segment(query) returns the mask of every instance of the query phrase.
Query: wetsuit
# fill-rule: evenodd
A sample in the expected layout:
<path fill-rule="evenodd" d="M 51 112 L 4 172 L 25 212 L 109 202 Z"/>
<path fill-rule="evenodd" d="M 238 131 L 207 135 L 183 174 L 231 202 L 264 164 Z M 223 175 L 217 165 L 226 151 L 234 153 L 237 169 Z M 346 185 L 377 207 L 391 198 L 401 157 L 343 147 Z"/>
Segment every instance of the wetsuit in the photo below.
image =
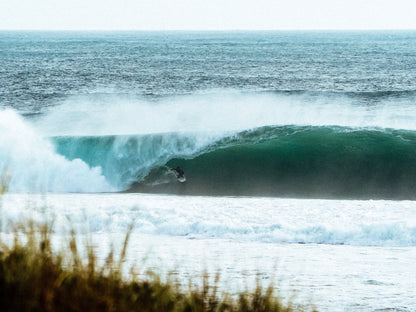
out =
<path fill-rule="evenodd" d="M 177 175 L 177 178 L 181 178 L 184 177 L 184 172 L 178 165 L 178 167 L 171 169 L 175 171 L 176 171 Z"/>

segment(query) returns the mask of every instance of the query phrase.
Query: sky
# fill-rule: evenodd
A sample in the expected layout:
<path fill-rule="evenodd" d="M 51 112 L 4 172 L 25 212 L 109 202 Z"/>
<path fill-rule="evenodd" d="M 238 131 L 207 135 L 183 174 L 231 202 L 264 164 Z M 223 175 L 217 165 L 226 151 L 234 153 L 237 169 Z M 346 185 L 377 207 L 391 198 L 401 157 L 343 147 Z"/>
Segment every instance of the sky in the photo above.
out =
<path fill-rule="evenodd" d="M 379 29 L 416 29 L 416 0 L 410 0 L 0 0 L 0 29 L 5 30 L 302 30 Z"/>

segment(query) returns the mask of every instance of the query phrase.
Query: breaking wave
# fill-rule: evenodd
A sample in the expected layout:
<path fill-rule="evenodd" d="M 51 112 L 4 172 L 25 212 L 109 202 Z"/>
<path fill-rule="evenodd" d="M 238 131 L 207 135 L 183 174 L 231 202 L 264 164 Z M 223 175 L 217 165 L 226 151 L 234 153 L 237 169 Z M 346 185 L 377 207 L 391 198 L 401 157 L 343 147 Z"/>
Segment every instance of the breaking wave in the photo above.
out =
<path fill-rule="evenodd" d="M 101 171 L 101 167 L 90 167 L 83 160 L 79 159 L 68 160 L 64 156 L 57 154 L 53 146 L 49 140 L 43 138 L 26 122 L 15 112 L 11 110 L 0 111 L 0 172 L 7 173 L 11 178 L 9 187 L 10 191 L 19 192 L 101 192 L 115 191 L 114 189 L 106 180 Z"/>
<path fill-rule="evenodd" d="M 223 92 L 211 93 L 153 99 L 124 98 L 116 95 L 87 95 L 67 99 L 63 104 L 45 109 L 40 115 L 23 117 L 11 110 L 0 111 L 1 128 L 0 169 L 8 168 L 12 175 L 11 190 L 19 191 L 80 192 L 127 191 L 203 195 L 242 195 L 298 197 L 416 199 L 416 126 L 416 111 L 414 107 L 414 93 L 347 94 L 290 92 L 284 93 Z M 179 184 L 168 168 L 180 165 L 185 171 L 187 183 Z"/>
<path fill-rule="evenodd" d="M 120 190 L 201 195 L 243 195 L 362 198 L 416 198 L 416 132 L 408 130 L 380 129 L 360 129 L 330 126 L 323 127 L 301 126 L 269 126 L 230 134 L 220 139 L 207 138 L 207 134 L 165 133 L 167 134 L 89 137 L 54 137 L 53 141 L 59 153 L 73 160 L 80 158 L 92 167 L 101 167 L 108 182 Z M 184 184 L 178 183 L 168 169 L 179 165 L 184 169 L 188 182 Z"/>

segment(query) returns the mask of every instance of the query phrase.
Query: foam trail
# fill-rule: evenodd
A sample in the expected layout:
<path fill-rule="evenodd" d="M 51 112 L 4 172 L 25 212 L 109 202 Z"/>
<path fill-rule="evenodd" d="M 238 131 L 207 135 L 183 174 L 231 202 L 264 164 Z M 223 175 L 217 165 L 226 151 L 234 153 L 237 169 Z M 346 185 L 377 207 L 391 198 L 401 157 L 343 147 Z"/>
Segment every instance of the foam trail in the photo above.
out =
<path fill-rule="evenodd" d="M 10 186 L 10 191 L 15 192 L 30 192 L 34 191 L 45 192 L 96 192 L 113 191 L 112 187 L 108 184 L 101 172 L 101 167 L 90 168 L 86 163 L 79 159 L 75 159 L 70 161 L 55 152 L 51 143 L 47 140 L 43 138 L 14 111 L 10 110 L 0 111 L 0 171 L 6 170 L 11 176 Z"/>
<path fill-rule="evenodd" d="M 105 135 L 144 134 L 170 132 L 212 132 L 237 131 L 270 125 L 305 125 L 318 126 L 335 125 L 349 127 L 371 127 L 416 130 L 416 112 L 413 98 L 398 101 L 394 98 L 380 99 L 377 105 L 368 106 L 345 94 L 335 95 L 288 94 L 252 93 L 216 91 L 215 93 L 197 94 L 186 96 L 170 97 L 154 100 L 112 95 L 91 95 L 71 98 L 61 105 L 50 109 L 46 114 L 36 121 L 36 126 L 46 135 L 52 136 L 63 135 Z"/>

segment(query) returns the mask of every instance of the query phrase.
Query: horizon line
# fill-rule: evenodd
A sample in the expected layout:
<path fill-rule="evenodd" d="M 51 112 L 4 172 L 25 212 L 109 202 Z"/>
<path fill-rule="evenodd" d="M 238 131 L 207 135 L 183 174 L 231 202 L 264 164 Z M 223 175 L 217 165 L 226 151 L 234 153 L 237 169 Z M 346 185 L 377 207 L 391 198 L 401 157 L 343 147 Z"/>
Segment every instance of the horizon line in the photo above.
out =
<path fill-rule="evenodd" d="M 0 28 L 0 31 L 9 31 L 13 32 L 16 31 L 51 32 L 118 32 L 279 32 L 292 31 L 313 32 L 324 31 L 328 32 L 347 31 L 355 31 L 359 32 L 370 31 L 416 31 L 416 28 L 341 28 L 337 29 L 323 28 L 309 29 L 305 28 L 281 29 L 101 29 L 97 28 L 85 29 L 26 29 L 14 29 Z"/>

